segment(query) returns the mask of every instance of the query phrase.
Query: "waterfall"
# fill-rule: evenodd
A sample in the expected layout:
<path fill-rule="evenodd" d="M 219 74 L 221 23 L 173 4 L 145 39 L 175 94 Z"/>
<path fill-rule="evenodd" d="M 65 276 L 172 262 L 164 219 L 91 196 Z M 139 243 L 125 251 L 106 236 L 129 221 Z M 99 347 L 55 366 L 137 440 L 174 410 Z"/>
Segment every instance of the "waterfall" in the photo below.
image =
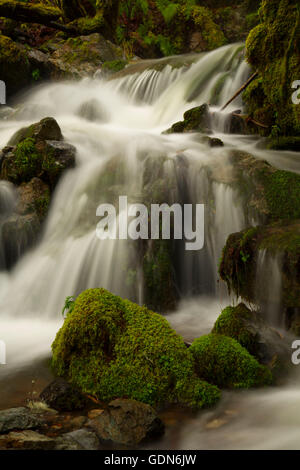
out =
<path fill-rule="evenodd" d="M 240 231 L 256 221 L 247 221 L 239 193 L 229 184 L 231 169 L 226 148 L 209 148 L 196 134 L 168 135 L 161 134 L 174 123 L 182 119 L 183 113 L 194 106 L 210 102 L 215 112 L 214 133 L 224 139 L 227 147 L 249 148 L 250 143 L 239 137 L 224 136 L 228 113 L 242 108 L 241 97 L 237 98 L 224 113 L 219 113 L 220 108 L 249 77 L 249 69 L 243 58 L 243 44 L 234 44 L 203 54 L 180 67 L 173 67 L 165 61 L 159 68 L 149 68 L 111 80 L 101 78 L 85 79 L 80 82 L 65 82 L 43 85 L 25 96 L 21 107 L 12 118 L 1 121 L 0 148 L 4 147 L 15 131 L 47 116 L 57 119 L 66 141 L 74 145 L 77 151 L 77 163 L 75 168 L 66 172 L 56 188 L 42 237 L 36 245 L 20 259 L 11 272 L 0 272 L 0 340 L 6 341 L 8 367 L 0 374 L 15 374 L 18 369 L 48 355 L 56 331 L 63 322 L 61 312 L 65 298 L 92 287 L 104 287 L 119 295 L 131 298 L 140 303 L 144 302 L 144 284 L 142 266 L 137 242 L 127 240 L 99 240 L 96 236 L 97 217 L 96 210 L 100 203 L 115 203 L 119 195 L 127 195 L 130 202 L 151 202 L 152 194 L 151 185 L 162 180 L 162 195 L 167 199 L 159 202 L 175 203 L 205 204 L 205 248 L 198 252 L 187 252 L 181 242 L 175 245 L 174 275 L 178 292 L 182 299 L 177 313 L 168 313 L 168 320 L 188 341 L 210 330 L 222 307 L 228 306 L 229 300 L 218 281 L 218 266 L 222 249 L 229 234 Z M 268 309 L 275 292 L 280 292 L 280 259 L 271 259 L 267 253 L 260 252 L 258 264 L 258 283 L 261 276 L 272 276 L 273 284 L 272 292 L 268 292 L 266 304 Z M 17 200 L 15 192 L 9 183 L 0 181 L 0 235 L 2 221 L 12 212 Z M 269 319 L 276 324 L 277 314 L 272 305 L 268 311 Z M 267 152 L 259 151 L 258 158 L 276 158 Z M 281 159 L 281 166 L 292 164 L 292 158 Z M 145 189 L 145 176 L 149 173 L 150 187 Z M 0 264 L 4 255 L 0 237 Z M 280 304 L 279 297 L 276 301 L 277 309 Z"/>
<path fill-rule="evenodd" d="M 256 285 L 256 301 L 261 307 L 268 322 L 272 325 L 284 328 L 284 317 L 282 314 L 282 261 L 282 254 L 274 255 L 265 249 L 259 251 L 257 262 Z M 267 278 L 267 284 L 265 281 Z"/>

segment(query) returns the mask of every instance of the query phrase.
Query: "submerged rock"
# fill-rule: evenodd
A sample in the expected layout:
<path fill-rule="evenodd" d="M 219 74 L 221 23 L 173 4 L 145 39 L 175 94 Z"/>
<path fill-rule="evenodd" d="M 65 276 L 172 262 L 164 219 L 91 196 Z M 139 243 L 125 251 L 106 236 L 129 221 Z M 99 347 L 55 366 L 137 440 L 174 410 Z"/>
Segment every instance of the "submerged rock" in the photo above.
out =
<path fill-rule="evenodd" d="M 33 429 L 39 427 L 41 423 L 40 419 L 35 415 L 28 408 L 22 407 L 17 408 L 13 408 L 1 411 L 0 412 L 0 433 L 6 433 L 15 430 L 20 430 Z"/>
<path fill-rule="evenodd" d="M 164 425 L 153 408 L 149 405 L 132 400 L 124 399 L 118 399 L 109 403 L 108 407 L 100 416 L 95 418 L 89 422 L 89 426 L 95 430 L 99 438 L 103 441 L 110 441 L 114 443 L 129 446 L 137 445 L 144 440 L 161 436 L 164 432 Z"/>
<path fill-rule="evenodd" d="M 145 308 L 116 296 L 103 289 L 90 289 L 80 294 L 75 302 L 72 313 L 68 315 L 52 346 L 53 353 L 52 366 L 56 373 L 67 378 L 84 392 L 95 396 L 101 401 L 109 401 L 115 398 L 129 398 L 153 405 L 166 402 L 175 403 L 179 402 L 199 408 L 212 405 L 219 399 L 219 389 L 199 379 L 194 372 L 194 361 L 182 338 L 174 331 L 163 317 Z"/>

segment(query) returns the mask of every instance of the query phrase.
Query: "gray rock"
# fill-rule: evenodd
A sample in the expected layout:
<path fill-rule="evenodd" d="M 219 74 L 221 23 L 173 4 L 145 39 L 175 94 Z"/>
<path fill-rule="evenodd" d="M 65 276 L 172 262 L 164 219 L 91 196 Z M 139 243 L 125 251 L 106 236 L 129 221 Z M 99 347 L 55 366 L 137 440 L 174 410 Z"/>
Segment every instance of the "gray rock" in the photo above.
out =
<path fill-rule="evenodd" d="M 95 432 L 87 430 L 88 429 L 79 429 L 65 434 L 61 437 L 67 440 L 75 441 L 82 449 L 87 450 L 97 450 L 99 447 L 99 440 Z"/>
<path fill-rule="evenodd" d="M 17 429 L 22 430 L 37 428 L 41 423 L 40 419 L 36 416 L 28 409 L 24 407 L 17 408 L 13 408 L 1 411 L 0 412 L 0 433 L 6 433 Z"/>
<path fill-rule="evenodd" d="M 28 430 L 20 432 L 11 432 L 8 434 L 0 437 L 0 444 L 4 445 L 4 447 L 9 448 L 24 450 L 53 450 L 57 442 L 53 439 L 33 431 Z"/>
<path fill-rule="evenodd" d="M 163 434 L 164 430 L 164 425 L 153 408 L 146 404 L 134 400 L 124 399 L 116 399 L 109 404 L 107 409 L 99 416 L 89 421 L 88 425 L 94 429 L 101 441 L 111 441 L 115 443 L 129 446 L 136 445 L 147 438 L 156 437 Z"/>

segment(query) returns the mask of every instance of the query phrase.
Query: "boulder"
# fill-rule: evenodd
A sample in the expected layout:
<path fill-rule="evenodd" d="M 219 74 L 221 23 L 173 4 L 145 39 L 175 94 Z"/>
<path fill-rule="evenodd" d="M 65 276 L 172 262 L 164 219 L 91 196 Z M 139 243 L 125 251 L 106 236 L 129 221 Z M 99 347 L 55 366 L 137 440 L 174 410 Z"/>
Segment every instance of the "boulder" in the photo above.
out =
<path fill-rule="evenodd" d="M 228 307 L 222 311 L 213 328 L 212 333 L 228 336 L 236 340 L 252 355 L 262 364 L 267 365 L 272 371 L 273 375 L 281 374 L 288 371 L 288 367 L 291 363 L 290 358 L 290 342 L 285 340 L 281 334 L 275 329 L 269 326 L 265 320 L 262 313 L 250 310 L 242 303 L 235 307 Z"/>
<path fill-rule="evenodd" d="M 277 304 L 281 310 L 281 318 L 289 329 L 300 307 L 300 224 L 300 220 L 290 221 L 284 220 L 271 225 L 261 226 L 252 228 L 230 235 L 224 248 L 219 270 L 221 278 L 227 283 L 228 289 L 249 302 L 261 305 L 261 311 L 264 312 L 264 306 L 273 302 Z M 291 210 L 299 211 L 299 204 L 296 208 L 291 206 Z M 273 277 L 277 272 L 278 276 Z"/>
<path fill-rule="evenodd" d="M 68 450 L 68 446 L 78 446 L 82 450 L 99 450 L 99 440 L 95 432 L 87 429 L 79 429 L 74 431 L 64 434 L 60 437 L 56 446 L 56 450 L 58 450 L 58 445 L 60 450 Z"/>
<path fill-rule="evenodd" d="M 78 388 L 63 379 L 59 378 L 50 383 L 40 394 L 40 399 L 44 402 L 50 407 L 58 411 L 69 411 L 80 410 L 84 408 L 87 404 L 89 402 L 88 398 L 81 393 Z"/>
<path fill-rule="evenodd" d="M 219 390 L 198 378 L 195 373 L 193 357 L 185 345 L 183 339 L 173 331 L 169 324 L 162 316 L 132 302 L 120 298 L 103 289 L 89 289 L 78 296 L 70 313 L 58 333 L 52 346 L 53 355 L 52 366 L 55 373 L 66 378 L 83 392 L 94 396 L 101 401 L 110 401 L 116 397 L 133 399 L 152 405 L 163 403 L 180 403 L 199 408 L 213 405 L 219 399 Z M 56 406 L 49 402 L 52 408 Z"/>
<path fill-rule="evenodd" d="M 210 333 L 194 340 L 189 350 L 193 355 L 195 360 L 198 375 L 209 382 L 223 388 L 246 388 L 271 385 L 272 381 L 272 375 L 269 369 L 261 364 L 244 348 L 236 341 L 229 337 L 218 334 Z"/>
<path fill-rule="evenodd" d="M 31 126 L 18 130 L 11 138 L 7 146 L 14 146 L 18 144 L 28 138 L 32 138 L 36 144 L 40 141 L 52 140 L 61 141 L 63 140 L 63 138 L 60 127 L 55 119 L 50 117 L 46 117 L 40 121 L 31 125 Z"/>
<path fill-rule="evenodd" d="M 9 432 L 15 430 L 25 430 L 37 428 L 41 425 L 40 419 L 35 415 L 27 408 L 23 407 L 13 408 L 5 410 L 0 411 L 0 434 Z"/>
<path fill-rule="evenodd" d="M 164 433 L 164 425 L 153 408 L 146 404 L 134 400 L 122 399 L 117 399 L 109 403 L 108 407 L 100 416 L 95 418 L 88 423 L 90 427 L 94 429 L 98 436 L 103 441 L 110 441 L 116 444 L 120 444 L 128 446 L 132 446 L 137 445 L 146 439 L 158 437 Z"/>
<path fill-rule="evenodd" d="M 211 133 L 211 115 L 209 111 L 209 107 L 207 104 L 203 104 L 203 105 L 193 108 L 185 112 L 183 117 L 183 121 L 178 122 L 174 124 L 171 128 L 166 131 L 165 130 L 165 134 L 177 133 L 194 132 L 199 132 L 207 134 Z"/>

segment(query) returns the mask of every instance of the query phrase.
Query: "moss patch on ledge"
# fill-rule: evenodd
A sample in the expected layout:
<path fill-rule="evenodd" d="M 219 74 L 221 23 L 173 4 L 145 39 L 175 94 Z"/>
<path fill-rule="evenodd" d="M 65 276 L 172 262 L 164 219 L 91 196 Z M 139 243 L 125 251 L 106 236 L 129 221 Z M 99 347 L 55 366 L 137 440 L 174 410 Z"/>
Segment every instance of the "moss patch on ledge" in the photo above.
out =
<path fill-rule="evenodd" d="M 294 309 L 300 307 L 300 221 L 296 220 L 288 225 L 283 222 L 278 222 L 272 225 L 253 228 L 237 233 L 230 235 L 224 248 L 219 271 L 222 280 L 226 282 L 230 292 L 233 291 L 238 297 L 240 296 L 250 302 L 256 302 L 257 261 L 260 252 L 264 250 L 272 257 L 280 257 L 281 261 L 282 293 L 282 303 L 285 308 L 290 308 Z M 268 284 L 271 280 L 267 278 L 263 280 L 265 287 L 261 286 L 260 291 L 265 292 L 267 297 L 269 290 Z"/>
<path fill-rule="evenodd" d="M 199 408 L 214 405 L 221 395 L 218 388 L 203 381 L 196 376 L 192 354 L 186 347 L 181 337 L 174 331 L 163 317 L 145 308 L 116 296 L 103 289 L 90 289 L 79 295 L 71 312 L 57 335 L 52 347 L 53 352 L 52 365 L 54 372 L 60 376 L 64 376 L 79 387 L 83 392 L 91 394 L 104 401 L 124 397 L 155 405 L 165 403 L 180 403 Z"/>
<path fill-rule="evenodd" d="M 300 218 L 300 175 L 287 171 L 277 169 L 271 166 L 268 162 L 257 159 L 249 154 L 239 151 L 232 151 L 229 157 L 232 166 L 233 176 L 231 185 L 239 191 L 240 195 L 244 201 L 245 209 L 245 214 L 248 215 L 249 221 L 252 218 L 259 219 L 261 223 L 268 223 L 280 220 L 286 220 L 288 221 Z"/>

